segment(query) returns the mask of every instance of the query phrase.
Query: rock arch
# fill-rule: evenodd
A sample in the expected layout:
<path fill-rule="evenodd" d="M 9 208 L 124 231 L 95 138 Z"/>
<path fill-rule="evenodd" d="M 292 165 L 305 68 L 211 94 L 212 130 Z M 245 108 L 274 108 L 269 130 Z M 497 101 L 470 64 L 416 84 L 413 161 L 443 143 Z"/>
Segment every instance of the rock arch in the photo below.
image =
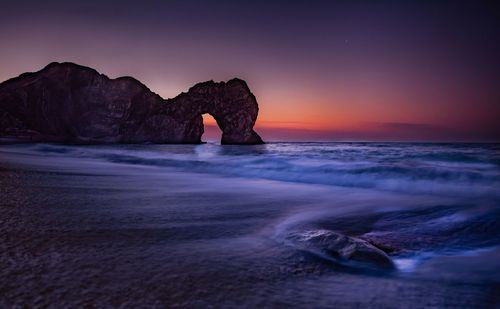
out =
<path fill-rule="evenodd" d="M 207 113 L 213 117 L 222 132 L 221 144 L 259 144 L 263 143 L 262 139 L 253 129 L 259 111 L 257 102 L 255 97 L 250 91 L 246 83 L 242 80 L 236 78 L 226 82 L 222 82 L 216 83 L 212 81 L 197 84 L 191 88 L 187 93 L 183 93 L 176 97 L 167 101 L 166 114 L 173 114 L 181 118 L 184 114 L 187 118 L 188 126 L 194 126 L 193 134 L 199 134 L 196 142 L 201 142 L 201 136 L 204 130 L 202 115 Z"/>
<path fill-rule="evenodd" d="M 216 83 L 212 81 L 200 83 L 174 98 L 165 100 L 132 77 L 123 77 L 112 79 L 90 68 L 71 63 L 51 63 L 40 71 L 33 73 L 25 73 L 15 78 L 0 83 L 0 137 L 13 139 L 17 141 L 32 142 L 102 143 L 200 143 L 204 129 L 202 115 L 207 112 L 213 116 L 222 132 L 221 144 L 260 144 L 264 142 L 253 129 L 259 111 L 256 99 L 244 81 L 236 78 L 228 81 Z"/>

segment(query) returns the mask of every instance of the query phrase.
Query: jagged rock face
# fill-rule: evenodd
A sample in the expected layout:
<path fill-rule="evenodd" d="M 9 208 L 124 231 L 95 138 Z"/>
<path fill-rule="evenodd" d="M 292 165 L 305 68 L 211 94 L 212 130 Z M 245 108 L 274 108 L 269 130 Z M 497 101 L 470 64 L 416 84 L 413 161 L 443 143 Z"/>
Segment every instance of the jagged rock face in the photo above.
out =
<path fill-rule="evenodd" d="M 151 91 L 143 84 L 131 77 L 111 79 L 90 68 L 70 63 L 52 63 L 37 73 L 26 73 L 0 84 L 0 137 L 8 137 L 18 141 L 31 142 L 104 143 L 200 143 L 203 132 L 203 123 L 202 114 L 209 113 L 215 118 L 223 133 L 221 142 L 225 144 L 258 144 L 264 142 L 253 129 L 258 113 L 258 103 L 244 81 L 238 79 L 217 83 L 213 81 L 197 84 L 188 91 L 172 99 L 165 100 Z"/>

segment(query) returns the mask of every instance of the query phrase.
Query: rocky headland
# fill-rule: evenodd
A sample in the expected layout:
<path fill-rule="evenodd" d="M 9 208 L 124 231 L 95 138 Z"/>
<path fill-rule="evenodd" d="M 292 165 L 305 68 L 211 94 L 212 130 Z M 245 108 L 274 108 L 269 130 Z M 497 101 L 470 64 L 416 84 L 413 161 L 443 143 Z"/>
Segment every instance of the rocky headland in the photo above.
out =
<path fill-rule="evenodd" d="M 71 63 L 51 63 L 38 72 L 21 74 L 0 84 L 0 139 L 5 142 L 49 142 L 79 144 L 122 143 L 202 143 L 201 137 L 204 131 L 202 114 L 208 113 L 213 116 L 222 132 L 221 144 L 262 144 L 263 140 L 253 129 L 259 110 L 257 101 L 244 80 L 235 78 L 226 82 L 209 81 L 196 84 L 187 91 L 171 99 L 163 99 L 139 81 L 131 77 L 122 77 L 111 79 L 91 68 Z"/>

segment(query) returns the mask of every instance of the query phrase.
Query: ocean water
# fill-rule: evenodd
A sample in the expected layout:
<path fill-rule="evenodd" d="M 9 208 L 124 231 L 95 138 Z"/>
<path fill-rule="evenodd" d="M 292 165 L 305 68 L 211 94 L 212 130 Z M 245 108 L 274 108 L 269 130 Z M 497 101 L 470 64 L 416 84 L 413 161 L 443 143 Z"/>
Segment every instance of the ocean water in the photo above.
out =
<path fill-rule="evenodd" d="M 388 307 L 493 307 L 498 305 L 500 255 L 500 144 L 358 143 L 271 143 L 255 146 L 222 146 L 215 143 L 200 145 L 128 145 L 74 146 L 46 144 L 0 146 L 3 221 L 0 257 L 4 264 L 0 288 L 4 305 L 34 305 L 51 306 L 62 301 L 69 305 L 231 306 Z M 390 270 L 360 265 L 325 253 L 322 242 L 310 244 L 310 235 L 327 235 L 332 232 L 374 246 L 388 256 L 394 265 Z M 33 267 L 40 269 L 40 279 L 32 279 Z M 73 291 L 86 290 L 85 296 Z"/>
<path fill-rule="evenodd" d="M 54 145 L 40 145 L 24 147 L 39 153 L 49 153 L 67 156 L 100 159 L 115 163 L 136 164 L 164 167 L 173 167 L 191 172 L 290 182 L 359 188 L 371 188 L 383 191 L 402 192 L 412 194 L 432 194 L 440 196 L 462 196 L 466 198 L 500 198 L 500 144 L 424 144 L 402 143 L 275 143 L 253 146 L 222 146 L 213 142 L 201 145 L 169 145 L 97 146 L 77 147 Z"/>

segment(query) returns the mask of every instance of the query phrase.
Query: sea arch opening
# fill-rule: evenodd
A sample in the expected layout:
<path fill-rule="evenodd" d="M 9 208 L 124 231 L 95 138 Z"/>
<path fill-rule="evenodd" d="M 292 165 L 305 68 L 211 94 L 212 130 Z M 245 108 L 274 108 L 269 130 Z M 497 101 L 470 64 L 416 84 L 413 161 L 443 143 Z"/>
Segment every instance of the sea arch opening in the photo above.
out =
<path fill-rule="evenodd" d="M 209 113 L 205 113 L 201 115 L 203 119 L 204 132 L 201 138 L 203 142 L 220 143 L 222 138 L 222 131 L 213 115 Z"/>

